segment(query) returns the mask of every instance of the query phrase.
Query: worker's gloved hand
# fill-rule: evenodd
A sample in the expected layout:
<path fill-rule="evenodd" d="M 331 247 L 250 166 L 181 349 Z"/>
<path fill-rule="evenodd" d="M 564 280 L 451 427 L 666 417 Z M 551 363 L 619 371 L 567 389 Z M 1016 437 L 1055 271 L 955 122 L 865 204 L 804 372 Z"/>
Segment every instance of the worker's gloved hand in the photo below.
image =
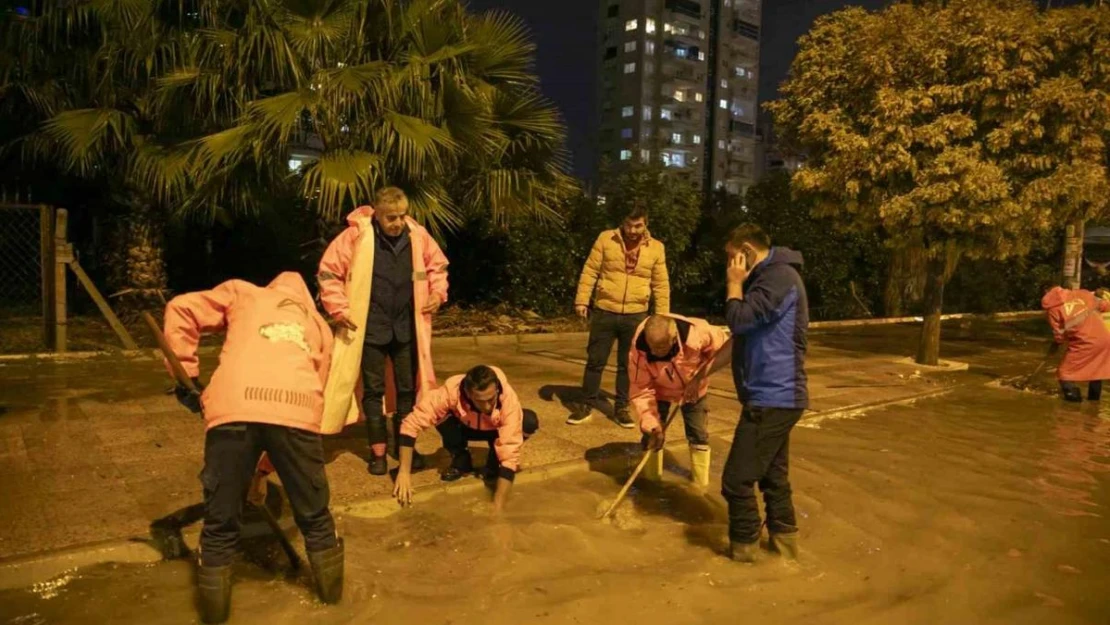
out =
<path fill-rule="evenodd" d="M 200 393 L 189 389 L 180 383 L 174 389 L 175 396 L 182 405 L 195 414 L 201 413 L 202 409 L 200 397 Z M 192 380 L 197 389 L 202 391 L 203 387 L 197 378 L 193 376 Z"/>

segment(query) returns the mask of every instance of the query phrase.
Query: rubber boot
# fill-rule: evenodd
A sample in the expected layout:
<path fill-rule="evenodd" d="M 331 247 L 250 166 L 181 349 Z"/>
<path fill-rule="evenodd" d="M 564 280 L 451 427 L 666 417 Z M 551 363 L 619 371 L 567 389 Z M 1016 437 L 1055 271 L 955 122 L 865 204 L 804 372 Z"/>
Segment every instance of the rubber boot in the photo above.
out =
<path fill-rule="evenodd" d="M 1061 393 L 1065 401 L 1077 403 L 1082 402 L 1082 395 L 1078 385 L 1072 382 L 1061 382 L 1060 385 Z"/>
<path fill-rule="evenodd" d="M 313 575 L 316 592 L 323 603 L 328 604 L 338 603 L 342 598 L 344 575 L 344 545 L 343 538 L 339 538 L 336 546 L 325 550 L 307 553 Z"/>
<path fill-rule="evenodd" d="M 231 565 L 208 567 L 200 565 L 197 570 L 197 599 L 199 615 L 202 622 L 209 625 L 219 624 L 227 621 L 230 610 L 231 582 Z"/>
<path fill-rule="evenodd" d="M 644 479 L 657 482 L 662 480 L 663 474 L 663 450 L 651 451 L 647 462 L 641 474 Z"/>
<path fill-rule="evenodd" d="M 758 560 L 759 550 L 759 540 L 751 543 L 730 542 L 730 558 L 734 561 L 744 563 L 753 564 Z"/>
<path fill-rule="evenodd" d="M 691 478 L 694 485 L 699 488 L 704 489 L 708 489 L 710 478 L 710 471 L 711 451 L 708 445 L 690 445 L 691 467 Z"/>
<path fill-rule="evenodd" d="M 770 533 L 770 545 L 772 550 L 778 553 L 786 560 L 797 560 L 798 556 L 798 532 L 792 532 L 790 533 Z"/>

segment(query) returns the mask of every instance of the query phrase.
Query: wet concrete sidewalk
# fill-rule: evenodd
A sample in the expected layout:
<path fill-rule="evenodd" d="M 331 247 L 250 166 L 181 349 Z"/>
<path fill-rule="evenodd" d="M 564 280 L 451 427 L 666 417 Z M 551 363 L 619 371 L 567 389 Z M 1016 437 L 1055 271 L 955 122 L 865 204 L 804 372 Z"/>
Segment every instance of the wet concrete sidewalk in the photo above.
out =
<path fill-rule="evenodd" d="M 0 471 L 4 484 L 0 492 L 0 562 L 71 547 L 147 535 L 151 522 L 202 501 L 197 475 L 202 466 L 204 429 L 201 420 L 182 409 L 167 391 L 172 386 L 159 361 L 145 356 L 96 358 L 70 361 L 0 360 Z M 960 385 L 988 383 L 992 378 L 1029 372 L 1044 346 L 1044 339 L 1013 324 L 993 324 L 968 333 L 949 328 L 943 356 L 969 363 L 972 369 L 962 372 L 930 372 L 901 361 L 913 351 L 916 329 L 903 327 L 856 328 L 812 334 L 809 365 L 812 406 L 804 426 L 863 407 L 923 397 Z M 582 373 L 586 335 L 535 335 L 522 338 L 437 339 L 434 355 L 440 380 L 482 362 L 503 367 L 526 405 L 539 413 L 542 428 L 525 446 L 523 476 L 577 463 L 615 449 L 627 454 L 640 435 L 599 416 L 580 426 L 567 426 L 565 401 L 573 398 Z M 367 475 L 363 458 L 367 451 L 362 424 L 326 440 L 333 502 L 338 508 L 389 495 L 391 480 Z M 713 380 L 710 402 L 712 434 L 726 439 L 736 424 L 739 407 L 727 370 Z M 446 466 L 447 458 L 434 431 L 419 439 L 418 450 L 430 455 L 435 469 Z M 417 489 L 439 488 L 438 471 L 434 469 L 415 475 Z M 205 378 L 215 365 L 215 354 L 208 354 L 202 365 Z M 602 388 L 612 388 L 612 366 Z"/>

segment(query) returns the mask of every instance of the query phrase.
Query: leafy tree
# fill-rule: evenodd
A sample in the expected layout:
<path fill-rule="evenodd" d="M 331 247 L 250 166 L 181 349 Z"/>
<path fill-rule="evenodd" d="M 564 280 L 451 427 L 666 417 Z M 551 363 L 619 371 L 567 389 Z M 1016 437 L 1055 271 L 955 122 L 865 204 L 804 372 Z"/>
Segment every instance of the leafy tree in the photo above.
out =
<path fill-rule="evenodd" d="M 939 357 L 940 320 L 945 282 L 959 257 L 1002 259 L 1026 253 L 1035 237 L 1068 219 L 1095 215 L 1104 209 L 1110 188 L 1105 165 L 1105 134 L 1110 118 L 1107 95 L 1096 83 L 1068 79 L 1075 68 L 1055 47 L 1049 21 L 1032 3 L 1000 0 L 953 0 L 943 3 L 898 4 L 876 13 L 850 8 L 822 18 L 802 41 L 780 100 L 768 106 L 787 139 L 805 151 L 810 161 L 793 179 L 793 188 L 813 201 L 815 215 L 831 217 L 842 229 L 877 234 L 893 248 L 920 247 L 926 255 L 925 320 L 917 355 L 918 363 L 936 364 Z M 1083 44 L 1101 49 L 1105 31 L 1094 29 Z M 1106 9 L 1073 9 L 1103 25 Z"/>
<path fill-rule="evenodd" d="M 885 251 L 877 237 L 867 234 L 837 232 L 830 217 L 813 217 L 810 203 L 806 198 L 792 198 L 790 175 L 784 171 L 770 173 L 750 189 L 746 198 L 747 218 L 762 227 L 771 238 L 773 245 L 780 245 L 801 251 L 805 260 L 803 272 L 813 316 L 819 319 L 838 319 L 873 315 L 878 303 L 875 297 L 880 290 Z"/>

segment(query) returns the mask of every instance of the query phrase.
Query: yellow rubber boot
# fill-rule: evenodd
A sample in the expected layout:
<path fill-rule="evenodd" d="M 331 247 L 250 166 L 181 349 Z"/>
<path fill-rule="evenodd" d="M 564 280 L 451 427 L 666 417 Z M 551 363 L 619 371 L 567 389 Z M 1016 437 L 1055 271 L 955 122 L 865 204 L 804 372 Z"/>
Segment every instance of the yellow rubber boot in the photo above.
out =
<path fill-rule="evenodd" d="M 661 481 L 663 476 L 663 453 L 661 450 L 651 452 L 644 468 L 641 473 L 642 478 L 651 481 Z"/>
<path fill-rule="evenodd" d="M 710 473 L 711 451 L 708 445 L 690 445 L 691 467 L 691 479 L 695 486 L 703 489 L 708 488 L 710 479 Z"/>

